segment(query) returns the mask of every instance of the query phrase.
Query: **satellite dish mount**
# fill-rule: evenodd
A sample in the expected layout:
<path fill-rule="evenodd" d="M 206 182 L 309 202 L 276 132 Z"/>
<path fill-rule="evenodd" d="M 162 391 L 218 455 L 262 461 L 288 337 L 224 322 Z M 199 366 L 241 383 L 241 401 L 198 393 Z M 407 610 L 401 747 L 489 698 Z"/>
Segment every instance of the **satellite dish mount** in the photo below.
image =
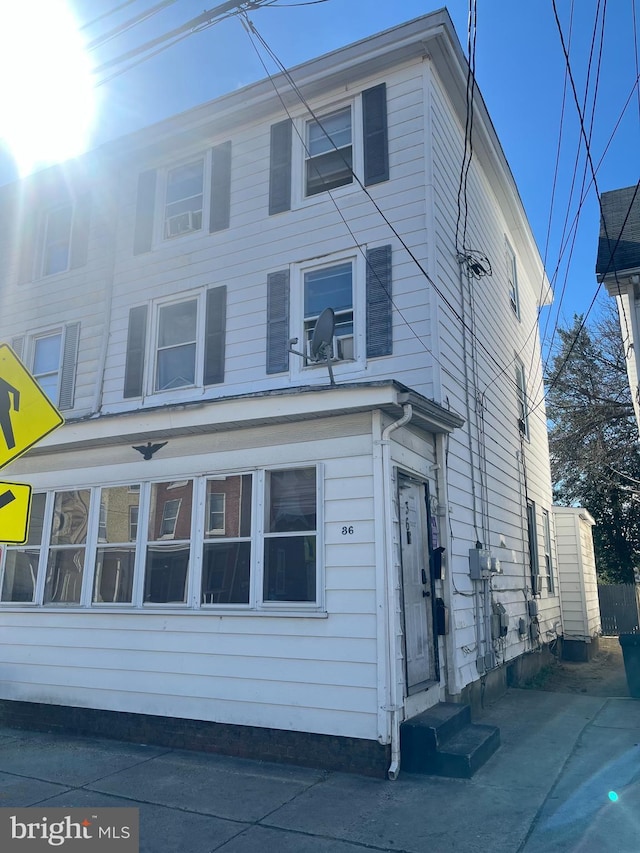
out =
<path fill-rule="evenodd" d="M 329 373 L 330 383 L 333 387 L 335 383 L 332 367 L 333 355 L 333 339 L 335 328 L 335 315 L 332 307 L 327 307 L 321 313 L 316 322 L 309 346 L 310 355 L 308 356 L 291 348 L 291 345 L 298 342 L 297 338 L 291 339 L 288 351 L 303 358 L 305 366 L 310 362 L 315 363 L 326 362 Z"/>

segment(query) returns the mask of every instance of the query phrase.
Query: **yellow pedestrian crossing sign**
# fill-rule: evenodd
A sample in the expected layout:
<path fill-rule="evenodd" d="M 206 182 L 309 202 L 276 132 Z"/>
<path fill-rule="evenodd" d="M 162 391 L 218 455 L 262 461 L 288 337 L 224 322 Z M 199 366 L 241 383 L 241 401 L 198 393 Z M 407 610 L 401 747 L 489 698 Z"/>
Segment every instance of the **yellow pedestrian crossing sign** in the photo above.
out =
<path fill-rule="evenodd" d="M 36 381 L 7 344 L 1 344 L 0 349 L 0 468 L 22 455 L 44 437 L 63 424 L 64 419 L 42 390 Z"/>
<path fill-rule="evenodd" d="M 23 544 L 27 541 L 32 491 L 31 485 L 4 482 L 0 482 L 0 543 L 13 544 Z"/>

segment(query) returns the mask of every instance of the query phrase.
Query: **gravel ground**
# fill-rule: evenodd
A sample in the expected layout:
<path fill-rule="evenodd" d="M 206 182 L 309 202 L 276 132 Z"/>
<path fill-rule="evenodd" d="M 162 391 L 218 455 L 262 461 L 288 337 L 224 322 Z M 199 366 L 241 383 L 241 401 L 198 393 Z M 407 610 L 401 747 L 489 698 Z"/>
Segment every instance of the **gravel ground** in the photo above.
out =
<path fill-rule="evenodd" d="M 617 637 L 601 637 L 598 651 L 591 661 L 578 663 L 566 661 L 557 661 L 548 669 L 543 671 L 529 686 L 533 689 L 555 692 L 583 693 L 591 696 L 629 697 L 625 674 L 622 651 Z"/>

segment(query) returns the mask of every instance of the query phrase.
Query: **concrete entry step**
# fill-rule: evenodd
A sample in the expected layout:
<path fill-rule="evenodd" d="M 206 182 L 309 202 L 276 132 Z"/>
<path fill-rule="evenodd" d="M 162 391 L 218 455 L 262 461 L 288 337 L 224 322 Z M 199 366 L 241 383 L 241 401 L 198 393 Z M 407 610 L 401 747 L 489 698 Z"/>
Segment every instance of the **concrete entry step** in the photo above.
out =
<path fill-rule="evenodd" d="M 462 778 L 470 778 L 500 746 L 500 735 L 498 727 L 472 724 L 469 706 L 452 703 L 440 703 L 432 708 L 403 722 L 400 727 L 401 743 L 401 768 L 408 772 L 420 773 Z"/>

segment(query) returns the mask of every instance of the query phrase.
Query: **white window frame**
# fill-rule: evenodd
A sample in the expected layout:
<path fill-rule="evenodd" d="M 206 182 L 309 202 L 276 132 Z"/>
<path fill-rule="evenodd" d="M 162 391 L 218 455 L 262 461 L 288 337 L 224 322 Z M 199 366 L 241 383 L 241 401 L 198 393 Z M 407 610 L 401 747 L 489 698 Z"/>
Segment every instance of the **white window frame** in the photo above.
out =
<path fill-rule="evenodd" d="M 86 609 L 101 613 L 106 609 L 130 612 L 161 611 L 192 612 L 201 609 L 266 616 L 305 614 L 325 615 L 324 514 L 324 468 L 321 463 L 308 462 L 291 465 L 275 465 L 252 469 L 237 469 L 190 475 L 183 479 L 192 483 L 192 506 L 189 538 L 176 540 L 176 544 L 189 546 L 185 602 L 144 602 L 147 550 L 150 542 L 172 544 L 173 540 L 149 539 L 149 519 L 153 486 L 169 482 L 166 476 L 159 479 L 140 481 L 140 495 L 136 540 L 120 543 L 124 547 L 135 547 L 132 602 L 93 602 L 97 552 L 107 546 L 99 542 L 101 489 L 122 487 L 131 492 L 132 480 L 90 485 L 58 485 L 49 491 L 42 492 L 45 496 L 42 539 L 39 546 L 10 546 L 3 548 L 0 557 L 0 591 L 4 582 L 5 566 L 8 552 L 24 550 L 39 550 L 34 600 L 30 602 L 0 601 L 0 609 Z M 268 472 L 312 468 L 316 471 L 316 531 L 310 532 L 316 540 L 315 601 L 265 601 L 263 596 L 266 517 L 269 505 L 266 487 Z M 248 603 L 201 604 L 203 542 L 212 540 L 206 533 L 207 518 L 206 495 L 208 481 L 217 477 L 252 476 L 251 513 L 251 565 Z M 85 551 L 80 602 L 43 602 L 48 559 L 51 548 L 51 533 L 55 493 L 86 489 L 91 492 L 85 541 L 80 547 Z"/>
<path fill-rule="evenodd" d="M 211 168 L 211 151 L 196 151 L 191 155 L 170 163 L 166 163 L 159 171 L 158 190 L 156 194 L 154 224 L 154 244 L 158 246 L 176 243 L 180 245 L 182 241 L 198 237 L 208 232 L 209 227 Z M 166 214 L 167 200 L 167 194 L 170 173 L 178 169 L 194 164 L 200 160 L 203 164 L 202 213 L 202 220 L 200 228 L 187 230 L 182 233 L 167 237 L 167 218 Z"/>
<path fill-rule="evenodd" d="M 335 197 L 356 191 L 359 187 L 355 176 L 351 182 L 330 190 L 320 191 L 311 195 L 306 195 L 306 176 L 308 125 L 315 120 L 308 112 L 294 119 L 292 165 L 292 206 L 296 208 L 325 201 L 331 203 L 328 193 Z M 351 107 L 352 169 L 355 175 L 362 176 L 364 167 L 364 160 L 362 130 L 362 104 L 361 95 L 335 100 L 325 100 L 314 105 L 313 112 L 321 124 L 323 118 L 348 107 Z"/>
<path fill-rule="evenodd" d="M 348 262 L 352 263 L 353 355 L 353 359 L 337 359 L 335 353 L 332 367 L 337 376 L 345 376 L 361 372 L 366 364 L 366 262 L 359 251 L 350 250 L 323 258 L 321 262 L 316 259 L 294 264 L 292 270 L 290 317 L 290 338 L 297 339 L 298 343 L 293 345 L 293 349 L 306 354 L 307 345 L 305 331 L 304 298 L 305 274 L 331 268 Z M 327 362 L 307 363 L 300 356 L 291 355 L 290 360 L 290 371 L 292 378 L 300 378 L 304 375 L 305 379 L 324 383 L 327 376 Z"/>
<path fill-rule="evenodd" d="M 202 379 L 204 367 L 204 355 L 206 308 L 206 290 L 190 291 L 164 299 L 155 300 L 152 304 L 150 313 L 151 319 L 150 328 L 147 335 L 147 345 L 145 363 L 145 385 L 148 397 L 158 397 L 165 401 L 169 395 L 186 396 L 194 389 L 202 387 Z M 194 368 L 194 383 L 164 389 L 156 388 L 156 380 L 158 360 L 158 346 L 161 312 L 163 308 L 196 301 L 196 322 Z"/>
<path fill-rule="evenodd" d="M 505 236 L 505 252 L 507 271 L 508 294 L 511 307 L 516 317 L 520 322 L 520 299 L 518 277 L 518 266 L 516 253 Z"/>

